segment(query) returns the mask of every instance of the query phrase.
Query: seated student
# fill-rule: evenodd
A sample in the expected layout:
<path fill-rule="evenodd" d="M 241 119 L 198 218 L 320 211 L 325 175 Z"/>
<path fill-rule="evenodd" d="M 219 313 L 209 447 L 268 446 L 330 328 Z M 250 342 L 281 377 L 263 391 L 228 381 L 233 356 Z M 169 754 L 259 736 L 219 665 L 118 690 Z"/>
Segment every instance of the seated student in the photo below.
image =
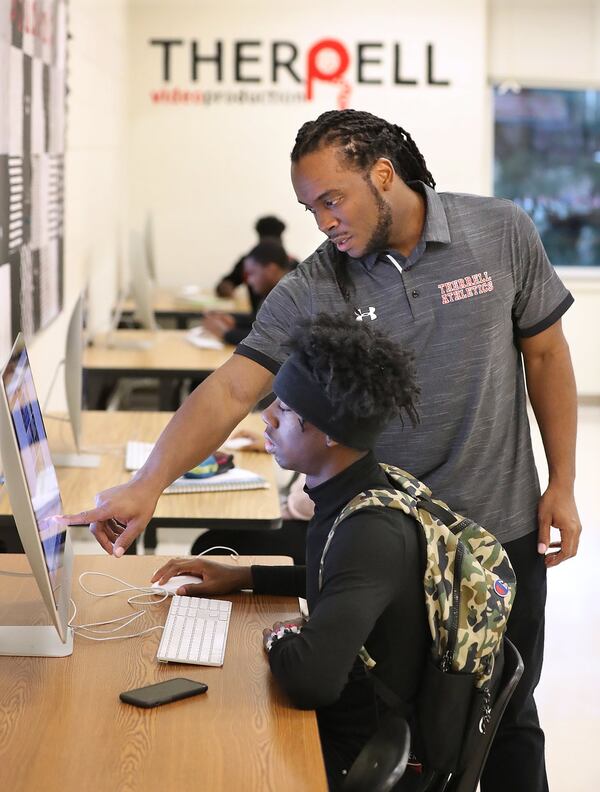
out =
<path fill-rule="evenodd" d="M 220 280 L 215 289 L 217 295 L 221 297 L 231 297 L 235 288 L 245 282 L 244 269 L 244 261 L 247 254 L 244 254 L 236 263 L 231 271 Z M 266 216 L 258 219 L 254 227 L 259 237 L 259 243 L 268 238 L 283 244 L 281 238 L 286 227 L 284 222 L 274 216 Z M 249 287 L 249 295 L 254 312 L 258 311 L 259 298 L 253 292 L 251 287 Z M 294 268 L 299 262 L 295 259 L 289 256 L 289 267 Z"/>
<path fill-rule="evenodd" d="M 399 696 L 410 716 L 431 642 L 423 596 L 423 568 L 416 523 L 400 510 L 368 507 L 349 516 L 335 532 L 320 572 L 320 561 L 332 524 L 345 505 L 364 489 L 390 487 L 371 450 L 387 422 L 404 411 L 413 422 L 417 419 L 413 400 L 417 394 L 411 355 L 371 327 L 347 317 L 321 315 L 297 328 L 290 355 L 275 378 L 273 388 L 277 398 L 263 414 L 267 450 L 282 467 L 306 473 L 306 489 L 316 508 L 308 527 L 306 566 L 271 567 L 265 566 L 242 567 L 220 564 L 202 558 L 172 559 L 155 573 L 152 580 L 162 582 L 178 574 L 200 575 L 201 583 L 179 587 L 178 594 L 203 596 L 248 589 L 261 593 L 307 597 L 310 619 L 297 627 L 277 625 L 264 631 L 264 643 L 273 675 L 297 708 L 316 709 L 330 790 L 339 789 L 345 773 L 374 731 L 385 706 L 373 690 L 373 681 L 356 655 L 363 645 L 377 662 L 372 672 Z"/>
<path fill-rule="evenodd" d="M 258 299 L 258 303 L 251 314 L 234 316 L 219 312 L 209 312 L 202 321 L 202 326 L 215 336 L 226 343 L 237 345 L 247 336 L 250 331 L 258 309 L 263 300 L 290 270 L 290 261 L 287 253 L 278 240 L 265 239 L 255 246 L 245 258 L 243 264 L 246 281 L 251 291 Z"/>

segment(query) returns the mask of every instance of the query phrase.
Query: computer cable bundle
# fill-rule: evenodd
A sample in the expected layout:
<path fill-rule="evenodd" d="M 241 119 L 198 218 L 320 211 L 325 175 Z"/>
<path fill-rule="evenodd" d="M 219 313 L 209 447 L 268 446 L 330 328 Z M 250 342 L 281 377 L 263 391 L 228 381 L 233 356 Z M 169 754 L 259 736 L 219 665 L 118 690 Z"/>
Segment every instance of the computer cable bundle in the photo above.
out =
<path fill-rule="evenodd" d="M 90 640 L 103 641 L 124 639 L 138 637 L 158 629 L 162 630 L 164 625 L 156 625 L 135 633 L 123 635 L 109 635 L 125 628 L 145 614 L 145 608 L 160 604 L 168 598 L 167 593 L 148 586 L 136 586 L 108 573 L 89 571 L 81 573 L 79 577 L 79 584 L 84 591 L 92 596 L 100 598 L 113 596 L 130 591 L 139 592 L 126 599 L 131 606 L 137 605 L 143 609 L 134 612 L 134 613 L 94 623 L 76 625 L 72 624 L 78 612 L 74 600 L 70 600 L 74 610 L 68 624 L 77 635 Z M 103 593 L 98 593 L 87 588 L 83 582 L 84 577 L 93 575 L 108 578 L 122 584 L 126 587 Z M 108 629 L 95 629 L 112 624 L 118 624 L 118 626 Z M 104 637 L 97 637 L 86 633 L 95 633 Z M 147 600 L 148 597 L 160 597 L 160 599 Z"/>
<path fill-rule="evenodd" d="M 147 608 L 161 604 L 169 597 L 169 593 L 150 586 L 137 586 L 107 573 L 92 571 L 87 571 L 80 574 L 78 581 L 81 588 L 90 595 L 99 598 L 109 597 L 132 591 L 139 592 L 127 598 L 128 604 L 143 608 L 134 613 L 94 623 L 73 625 L 77 612 L 77 608 L 74 601 L 70 599 L 73 609 L 73 613 L 68 623 L 75 633 L 89 640 L 100 641 L 117 640 L 138 637 L 156 630 L 162 630 L 164 625 L 155 625 L 135 633 L 118 635 L 110 635 L 118 632 L 131 624 L 145 614 Z M 125 587 L 110 592 L 98 593 L 87 588 L 83 581 L 87 576 L 93 575 L 110 579 L 121 584 Z M 239 558 L 238 554 L 233 548 L 222 546 L 212 546 L 195 557 L 203 556 L 214 550 L 226 550 L 230 551 L 234 560 Z M 109 629 L 96 629 L 113 624 L 119 625 Z M 25 573 L 9 573 L 8 574 L 22 575 Z M 148 597 L 159 598 L 149 600 Z M 92 635 L 87 633 L 96 633 Z"/>

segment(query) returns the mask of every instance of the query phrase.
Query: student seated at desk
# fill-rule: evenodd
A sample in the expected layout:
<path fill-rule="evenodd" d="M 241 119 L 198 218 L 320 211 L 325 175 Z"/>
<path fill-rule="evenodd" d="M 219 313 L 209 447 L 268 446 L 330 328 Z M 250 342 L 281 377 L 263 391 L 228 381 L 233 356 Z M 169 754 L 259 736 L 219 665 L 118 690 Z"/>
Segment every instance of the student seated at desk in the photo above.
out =
<path fill-rule="evenodd" d="M 254 228 L 258 236 L 259 243 L 267 240 L 271 240 L 283 245 L 282 235 L 286 227 L 285 222 L 274 216 L 259 217 L 256 222 Z M 239 258 L 231 271 L 220 280 L 215 289 L 217 296 L 227 298 L 232 296 L 235 289 L 245 282 L 244 262 L 248 254 L 246 254 Z M 248 287 L 249 295 L 253 311 L 257 311 L 260 300 L 250 287 Z M 290 256 L 289 261 L 289 269 L 294 268 L 299 262 Z"/>
<path fill-rule="evenodd" d="M 264 631 L 264 644 L 274 676 L 297 707 L 316 710 L 330 789 L 337 790 L 362 747 L 377 728 L 378 717 L 386 710 L 357 654 L 363 645 L 378 662 L 372 672 L 399 696 L 409 716 L 420 682 L 430 638 L 423 596 L 423 563 L 414 521 L 400 510 L 369 507 L 354 513 L 341 523 L 328 547 L 321 573 L 320 562 L 333 522 L 347 503 L 363 490 L 390 486 L 372 451 L 385 424 L 404 410 L 413 423 L 417 418 L 413 400 L 418 393 L 413 374 L 412 355 L 366 324 L 322 314 L 298 328 L 290 355 L 273 381 L 276 399 L 264 413 L 266 448 L 282 467 L 306 473 L 306 489 L 316 508 L 308 527 L 306 566 L 240 568 L 197 558 L 172 560 L 157 571 L 151 580 L 163 582 L 178 574 L 194 574 L 203 578 L 200 584 L 182 586 L 177 593 L 195 596 L 221 594 L 248 588 L 260 593 L 307 597 L 310 619 L 293 626 L 276 624 Z"/>
<path fill-rule="evenodd" d="M 263 240 L 251 250 L 244 260 L 243 264 L 245 279 L 251 293 L 256 296 L 257 302 L 251 314 L 234 316 L 221 312 L 208 312 L 202 322 L 202 326 L 216 337 L 228 344 L 236 345 L 244 339 L 250 331 L 258 309 L 264 299 L 290 270 L 290 259 L 280 242 L 276 240 Z"/>

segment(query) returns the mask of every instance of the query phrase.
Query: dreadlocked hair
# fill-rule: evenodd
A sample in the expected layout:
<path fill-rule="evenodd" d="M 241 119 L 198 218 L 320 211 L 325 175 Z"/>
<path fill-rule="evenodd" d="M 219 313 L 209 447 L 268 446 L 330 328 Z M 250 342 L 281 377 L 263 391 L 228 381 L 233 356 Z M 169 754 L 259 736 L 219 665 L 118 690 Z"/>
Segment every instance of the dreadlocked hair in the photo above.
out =
<path fill-rule="evenodd" d="M 346 161 L 358 170 L 368 172 L 379 158 L 386 158 L 390 160 L 399 176 L 406 182 L 419 180 L 435 189 L 435 181 L 427 167 L 425 160 L 409 133 L 401 127 L 386 121 L 368 112 L 351 109 L 326 111 L 315 120 L 307 122 L 299 129 L 291 156 L 292 162 L 297 162 L 301 157 L 314 151 L 323 146 L 338 146 Z"/>
<path fill-rule="evenodd" d="M 385 422 L 406 413 L 413 426 L 420 422 L 415 403 L 421 390 L 417 384 L 413 353 L 367 325 L 357 322 L 351 313 L 332 315 L 322 313 L 299 323 L 291 340 L 291 349 L 299 354 L 335 408 L 333 419 L 349 416 L 380 419 Z"/>

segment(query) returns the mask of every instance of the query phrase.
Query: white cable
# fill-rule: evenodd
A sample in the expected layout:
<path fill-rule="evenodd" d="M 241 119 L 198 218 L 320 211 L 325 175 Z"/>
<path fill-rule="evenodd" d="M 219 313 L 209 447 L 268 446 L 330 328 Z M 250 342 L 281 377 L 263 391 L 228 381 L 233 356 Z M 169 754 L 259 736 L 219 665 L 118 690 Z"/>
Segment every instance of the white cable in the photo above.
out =
<path fill-rule="evenodd" d="M 79 631 L 79 628 L 73 626 L 73 631 L 79 636 L 86 639 L 96 641 L 102 641 L 119 640 L 137 637 L 141 636 L 155 630 L 159 629 L 161 630 L 165 628 L 161 625 L 157 625 L 136 633 L 120 636 L 96 637 L 92 635 L 88 635 Z"/>
<path fill-rule="evenodd" d="M 230 551 L 232 558 L 237 561 L 239 559 L 239 555 L 235 549 L 225 546 L 213 546 L 208 548 L 200 553 L 194 557 L 201 557 L 214 550 L 218 550 L 218 549 Z"/>
<path fill-rule="evenodd" d="M 108 597 L 131 591 L 140 592 L 130 597 L 127 600 L 130 605 L 136 605 L 145 608 L 160 604 L 168 598 L 168 593 L 146 586 L 136 586 L 115 576 L 106 573 L 91 571 L 85 571 L 79 577 L 79 585 L 84 591 L 92 596 L 100 598 Z M 74 611 L 68 623 L 75 633 L 84 638 L 97 641 L 118 640 L 136 637 L 143 635 L 158 629 L 164 629 L 163 625 L 156 625 L 136 633 L 124 635 L 106 635 L 120 631 L 145 614 L 145 609 L 112 619 L 93 623 L 76 625 L 72 624 L 78 611 L 74 602 L 71 598 Z M 125 588 L 103 593 L 98 593 L 91 590 L 84 585 L 83 580 L 87 575 L 94 575 L 111 579 L 123 584 Z M 123 622 L 113 629 L 93 629 L 104 626 L 117 623 Z M 141 600 L 140 597 L 161 597 L 153 600 Z M 86 632 L 99 634 L 104 637 L 96 637 L 86 634 Z"/>
<path fill-rule="evenodd" d="M 93 571 L 85 571 L 79 577 L 79 584 L 84 591 L 93 596 L 100 598 L 113 596 L 120 593 L 124 593 L 128 591 L 136 591 L 141 592 L 127 599 L 128 604 L 134 604 L 142 606 L 150 606 L 158 604 L 166 599 L 168 595 L 150 586 L 137 586 L 129 583 L 115 576 L 105 573 Z M 111 579 L 123 584 L 125 588 L 103 593 L 99 593 L 89 590 L 83 583 L 83 578 L 89 575 L 94 575 Z M 161 600 L 140 601 L 139 598 L 146 596 L 162 596 Z"/>

